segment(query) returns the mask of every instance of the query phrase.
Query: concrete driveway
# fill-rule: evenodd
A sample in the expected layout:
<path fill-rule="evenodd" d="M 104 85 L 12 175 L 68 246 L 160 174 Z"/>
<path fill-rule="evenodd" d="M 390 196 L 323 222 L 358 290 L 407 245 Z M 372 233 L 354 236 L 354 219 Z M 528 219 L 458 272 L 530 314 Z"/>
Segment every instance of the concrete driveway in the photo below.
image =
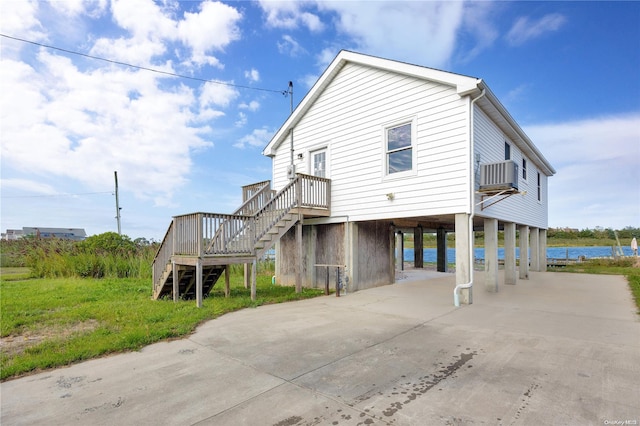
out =
<path fill-rule="evenodd" d="M 485 293 L 482 283 L 483 274 L 477 272 L 473 306 L 452 307 L 454 276 L 445 274 L 425 280 L 418 274 L 408 274 L 402 282 L 341 297 L 333 296 L 239 311 L 205 323 L 188 339 L 156 344 L 137 352 L 104 358 L 1 383 L 1 425 L 303 425 L 452 425 L 461 424 L 520 425 L 564 424 L 577 425 L 640 424 L 640 322 L 624 277 L 532 272 L 530 279 L 513 286 L 500 285 L 500 293 Z"/>

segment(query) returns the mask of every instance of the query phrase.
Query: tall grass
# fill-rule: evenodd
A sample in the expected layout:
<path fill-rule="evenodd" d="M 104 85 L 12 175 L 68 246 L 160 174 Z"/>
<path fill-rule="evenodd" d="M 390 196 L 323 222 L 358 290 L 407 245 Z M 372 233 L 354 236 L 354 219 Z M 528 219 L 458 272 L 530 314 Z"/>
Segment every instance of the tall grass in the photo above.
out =
<path fill-rule="evenodd" d="M 2 267 L 30 267 L 31 277 L 42 278 L 130 278 L 151 279 L 153 259 L 157 250 L 157 244 L 136 244 L 127 237 L 112 233 L 104 233 L 81 242 L 56 239 L 47 239 L 25 238 L 16 241 L 1 241 Z"/>

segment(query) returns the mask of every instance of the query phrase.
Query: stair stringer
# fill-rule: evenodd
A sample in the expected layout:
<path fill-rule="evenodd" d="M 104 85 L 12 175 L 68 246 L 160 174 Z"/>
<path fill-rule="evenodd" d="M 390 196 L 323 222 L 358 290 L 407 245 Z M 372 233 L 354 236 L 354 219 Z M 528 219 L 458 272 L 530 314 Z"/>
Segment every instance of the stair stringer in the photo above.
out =
<path fill-rule="evenodd" d="M 263 257 L 289 230 L 298 223 L 299 219 L 298 215 L 288 213 L 269 229 L 271 230 L 266 233 L 256 242 L 255 246 L 256 258 L 259 259 Z"/>

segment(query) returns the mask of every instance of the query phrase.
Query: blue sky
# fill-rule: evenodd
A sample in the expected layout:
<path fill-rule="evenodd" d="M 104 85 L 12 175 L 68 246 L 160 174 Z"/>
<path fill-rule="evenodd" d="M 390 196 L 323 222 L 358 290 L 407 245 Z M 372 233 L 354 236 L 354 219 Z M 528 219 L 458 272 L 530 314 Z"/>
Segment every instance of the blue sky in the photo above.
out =
<path fill-rule="evenodd" d="M 43 1 L 5 0 L 0 6 L 0 34 L 156 70 L 226 83 L 206 83 L 101 61 L 0 36 L 1 231 L 29 226 L 85 228 L 89 235 L 116 230 L 114 186 L 114 171 L 118 171 L 122 232 L 133 238 L 161 239 L 173 215 L 198 211 L 230 213 L 241 204 L 241 186 L 270 178 L 271 162 L 260 153 L 290 113 L 290 99 L 282 94 L 292 80 L 296 105 L 341 48 L 483 78 L 558 172 L 550 181 L 549 226 L 581 228 L 640 226 L 640 2 L 401 2 L 397 1 L 209 2 L 74 0 Z"/>

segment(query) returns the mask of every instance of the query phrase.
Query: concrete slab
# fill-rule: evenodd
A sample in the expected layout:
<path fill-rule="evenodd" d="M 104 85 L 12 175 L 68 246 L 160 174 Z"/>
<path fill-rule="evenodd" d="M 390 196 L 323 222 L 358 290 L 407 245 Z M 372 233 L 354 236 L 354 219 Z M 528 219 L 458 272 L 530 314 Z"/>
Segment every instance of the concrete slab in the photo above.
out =
<path fill-rule="evenodd" d="M 500 281 L 498 293 L 486 293 L 482 285 L 474 289 L 474 305 L 453 308 L 453 274 L 423 275 L 411 271 L 411 279 L 338 298 L 334 296 L 240 311 L 208 322 L 187 339 L 152 345 L 141 351 L 99 359 L 1 383 L 1 425 L 196 425 L 332 425 L 519 424 L 638 424 L 640 420 L 640 321 L 623 277 L 531 272 L 529 279 L 507 287 Z M 476 273 L 476 282 L 483 283 L 482 273 Z"/>

